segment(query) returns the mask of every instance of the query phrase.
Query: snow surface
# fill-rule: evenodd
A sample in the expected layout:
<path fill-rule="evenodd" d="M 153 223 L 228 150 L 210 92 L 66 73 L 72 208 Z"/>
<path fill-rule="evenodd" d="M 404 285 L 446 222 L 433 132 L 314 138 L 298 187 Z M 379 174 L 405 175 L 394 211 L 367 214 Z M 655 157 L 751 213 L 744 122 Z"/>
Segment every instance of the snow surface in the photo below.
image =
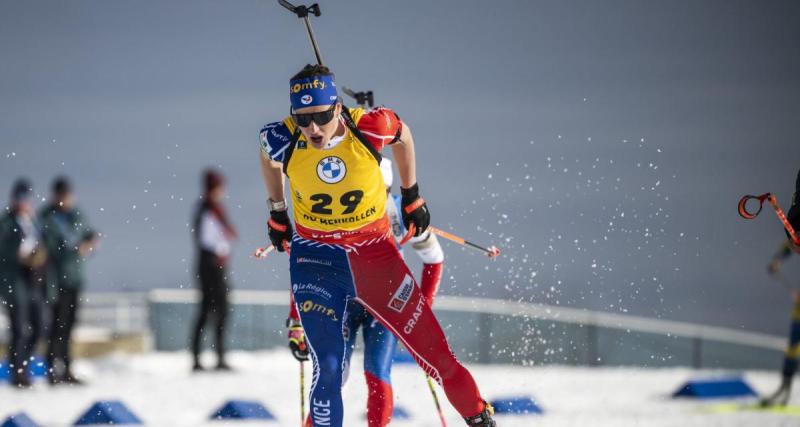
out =
<path fill-rule="evenodd" d="M 232 373 L 207 372 L 196 374 L 190 372 L 190 359 L 188 353 L 153 353 L 133 356 L 120 354 L 100 359 L 76 361 L 76 371 L 89 382 L 88 386 L 51 388 L 41 381 L 31 390 L 15 390 L 7 385 L 0 386 L 0 416 L 4 417 L 22 410 L 43 426 L 70 426 L 95 400 L 120 399 L 149 426 L 213 426 L 232 425 L 295 426 L 299 424 L 298 365 L 284 349 L 260 352 L 232 352 L 229 359 L 236 371 Z M 487 399 L 520 395 L 534 396 L 545 411 L 545 415 L 497 417 L 499 427 L 561 426 L 800 426 L 800 417 L 766 413 L 711 414 L 706 409 L 721 402 L 703 403 L 668 399 L 668 395 L 690 377 L 700 375 L 720 375 L 710 371 L 697 372 L 686 368 L 651 369 L 639 368 L 599 368 L 550 366 L 534 367 L 469 365 Z M 411 420 L 393 422 L 395 426 L 440 427 L 422 371 L 414 365 L 396 365 L 393 374 L 397 403 L 413 415 Z M 210 415 L 226 401 L 233 398 L 260 401 L 278 418 L 278 422 L 242 422 L 208 421 Z M 362 377 L 356 368 L 362 366 L 359 353 L 354 356 L 354 369 L 345 392 L 345 426 L 365 426 L 364 413 L 366 390 Z M 745 373 L 746 380 L 761 393 L 772 391 L 777 385 L 778 373 L 757 371 Z M 448 426 L 464 426 L 457 414 L 444 401 Z M 306 365 L 306 380 L 310 381 L 310 366 Z M 800 405 L 800 395 L 791 400 Z M 213 361 L 209 353 L 208 364 Z"/>

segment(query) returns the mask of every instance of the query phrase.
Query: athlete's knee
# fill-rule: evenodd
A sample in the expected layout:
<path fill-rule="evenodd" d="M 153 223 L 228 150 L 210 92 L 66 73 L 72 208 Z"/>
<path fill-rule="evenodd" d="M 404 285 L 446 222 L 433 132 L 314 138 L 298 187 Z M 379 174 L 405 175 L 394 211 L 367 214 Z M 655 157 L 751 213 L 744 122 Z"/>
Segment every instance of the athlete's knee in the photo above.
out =
<path fill-rule="evenodd" d="M 327 355 L 317 355 L 318 373 L 318 384 L 322 384 L 326 386 L 334 386 L 341 385 L 344 370 L 342 357 L 332 354 Z"/>
<path fill-rule="evenodd" d="M 322 371 L 327 372 L 336 372 L 340 373 L 343 371 L 342 366 L 342 358 L 336 355 L 332 354 L 322 355 L 318 360 L 319 366 Z"/>
<path fill-rule="evenodd" d="M 365 376 L 369 378 L 371 377 L 379 381 L 389 384 L 391 381 L 391 363 L 382 364 L 370 363 L 365 363 Z"/>
<path fill-rule="evenodd" d="M 392 363 L 392 353 L 383 353 L 383 352 L 376 354 L 373 352 L 369 352 L 371 353 L 365 354 L 364 367 L 365 372 L 382 381 L 389 383 L 390 379 Z"/>
<path fill-rule="evenodd" d="M 442 381 L 453 379 L 460 377 L 465 369 L 460 363 L 449 351 L 448 354 L 437 357 L 435 363 L 435 367 Z"/>

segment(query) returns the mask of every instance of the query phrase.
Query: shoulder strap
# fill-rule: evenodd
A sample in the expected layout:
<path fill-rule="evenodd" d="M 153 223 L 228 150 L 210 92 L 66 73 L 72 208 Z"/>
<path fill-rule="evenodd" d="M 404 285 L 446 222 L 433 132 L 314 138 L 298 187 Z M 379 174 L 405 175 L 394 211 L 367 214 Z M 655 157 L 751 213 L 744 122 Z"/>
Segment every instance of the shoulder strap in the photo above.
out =
<path fill-rule="evenodd" d="M 295 130 L 290 141 L 288 146 L 284 154 L 283 167 L 282 165 L 283 173 L 288 176 L 288 166 L 294 149 L 301 135 L 301 132 L 299 126 L 295 126 Z"/>
<path fill-rule="evenodd" d="M 342 112 L 342 116 L 347 126 L 354 135 L 368 150 L 373 156 L 376 160 L 379 165 L 382 159 L 382 155 L 375 148 L 366 138 L 363 134 L 358 128 L 354 120 L 349 112 L 349 109 L 343 105 Z"/>

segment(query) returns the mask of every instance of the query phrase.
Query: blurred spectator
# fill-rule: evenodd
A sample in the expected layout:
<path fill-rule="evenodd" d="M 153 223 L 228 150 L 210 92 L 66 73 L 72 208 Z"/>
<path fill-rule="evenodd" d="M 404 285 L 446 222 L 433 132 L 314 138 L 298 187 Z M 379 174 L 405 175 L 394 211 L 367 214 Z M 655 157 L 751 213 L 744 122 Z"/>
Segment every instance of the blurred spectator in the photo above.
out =
<path fill-rule="evenodd" d="M 46 259 L 46 253 L 41 244 L 41 236 L 35 220 L 32 198 L 32 185 L 25 179 L 19 179 L 14 183 L 11 194 L 10 206 L 0 220 L 0 297 L 9 315 L 11 331 L 8 348 L 8 357 L 11 383 L 18 387 L 30 387 L 28 363 L 33 355 L 34 348 L 42 332 L 43 320 L 44 288 L 41 271 Z"/>
<path fill-rule="evenodd" d="M 48 373 L 48 381 L 53 385 L 61 383 L 78 384 L 83 383 L 73 375 L 71 368 L 71 336 L 75 325 L 81 292 L 85 282 L 84 264 L 89 254 L 93 252 L 98 242 L 97 234 L 91 229 L 86 219 L 75 206 L 75 199 L 69 179 L 57 176 L 52 185 L 52 195 L 48 205 L 43 208 L 39 215 L 43 239 L 49 255 L 47 266 L 48 281 L 52 306 L 52 321 L 47 351 Z"/>
<path fill-rule="evenodd" d="M 216 345 L 212 345 L 217 354 L 217 370 L 231 370 L 225 359 L 225 327 L 227 315 L 229 310 L 228 299 L 229 290 L 226 267 L 233 243 L 237 236 L 236 231 L 225 212 L 222 203 L 225 194 L 224 177 L 218 172 L 208 169 L 203 176 L 204 194 L 196 209 L 194 217 L 194 238 L 197 251 L 196 277 L 202 293 L 198 316 L 194 328 L 192 347 L 194 361 L 193 370 L 198 371 L 205 369 L 200 362 L 201 343 L 206 324 L 211 317 L 216 323 Z"/>

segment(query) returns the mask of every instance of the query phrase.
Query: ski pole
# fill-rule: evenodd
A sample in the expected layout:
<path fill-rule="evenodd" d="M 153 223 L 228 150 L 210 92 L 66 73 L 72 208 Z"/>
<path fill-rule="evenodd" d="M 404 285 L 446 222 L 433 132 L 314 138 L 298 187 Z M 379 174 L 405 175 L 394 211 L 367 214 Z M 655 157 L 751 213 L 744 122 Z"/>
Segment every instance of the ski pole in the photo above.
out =
<path fill-rule="evenodd" d="M 459 244 L 466 246 L 468 246 L 481 251 L 485 253 L 489 258 L 493 259 L 500 255 L 500 249 L 495 246 L 491 246 L 487 248 L 481 246 L 466 240 L 460 237 L 432 226 L 429 226 L 428 229 L 435 234 Z"/>
<path fill-rule="evenodd" d="M 305 378 L 304 371 L 304 364 L 301 360 L 300 365 L 300 401 L 301 413 L 300 411 L 301 418 L 301 422 L 300 426 L 303 427 L 306 425 L 305 404 L 305 397 L 304 376 Z"/>
<path fill-rule="evenodd" d="M 489 258 L 493 259 L 500 255 L 500 249 L 495 246 L 491 246 L 487 248 L 473 243 L 451 233 L 442 230 L 432 226 L 427 227 L 431 232 L 461 245 L 468 246 L 481 251 L 485 253 Z M 411 224 L 406 234 L 399 243 L 401 246 L 408 242 L 415 235 L 416 227 L 412 224 Z"/>
<path fill-rule="evenodd" d="M 267 247 L 260 247 L 255 250 L 252 256 L 256 258 L 266 258 L 270 252 L 272 252 L 275 248 L 274 246 L 271 246 Z"/>
<path fill-rule="evenodd" d="M 315 3 L 310 6 L 301 5 L 296 6 L 286 0 L 278 0 L 279 4 L 296 15 L 299 18 L 303 19 L 307 32 L 310 41 L 316 57 L 318 65 L 324 65 L 314 34 L 309 18 L 309 13 L 311 13 L 318 18 L 321 14 L 319 5 Z"/>
<path fill-rule="evenodd" d="M 432 378 L 428 375 L 426 375 L 426 379 L 434 401 L 442 426 L 443 427 L 447 427 L 443 412 L 433 382 Z"/>
<path fill-rule="evenodd" d="M 764 201 L 769 201 L 775 210 L 777 216 L 790 236 L 791 240 L 797 245 L 800 245 L 800 241 L 793 227 L 789 222 L 785 214 L 779 205 L 775 196 L 770 193 L 765 193 L 759 196 L 746 195 L 739 201 L 738 210 L 740 216 L 745 219 L 750 220 L 756 218 L 762 210 Z M 748 211 L 746 205 L 749 200 L 759 200 L 759 206 L 757 211 L 753 212 Z"/>

